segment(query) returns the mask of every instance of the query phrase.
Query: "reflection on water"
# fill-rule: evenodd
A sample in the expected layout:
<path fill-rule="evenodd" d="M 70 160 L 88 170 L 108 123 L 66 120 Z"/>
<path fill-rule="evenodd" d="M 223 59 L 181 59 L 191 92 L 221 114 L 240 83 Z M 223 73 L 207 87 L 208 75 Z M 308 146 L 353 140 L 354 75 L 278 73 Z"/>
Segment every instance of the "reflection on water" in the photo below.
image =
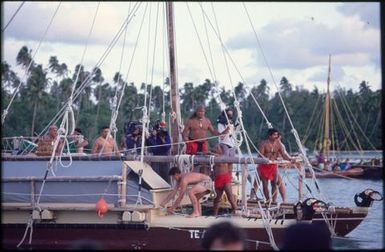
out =
<path fill-rule="evenodd" d="M 384 202 L 374 201 L 372 206 L 369 211 L 368 215 L 359 226 L 345 237 L 333 239 L 333 249 L 384 249 L 384 213 Z M 325 178 L 317 180 L 322 194 L 325 198 L 317 197 L 322 200 L 326 198 L 326 202 L 333 202 L 335 206 L 344 207 L 355 207 L 354 199 L 354 195 L 363 191 L 369 188 L 378 191 L 383 195 L 383 180 L 367 180 L 336 178 Z M 286 191 L 288 202 L 294 202 L 298 201 L 298 194 L 297 190 L 298 186 L 298 179 L 297 172 L 291 168 L 285 172 L 280 168 L 280 174 L 286 186 Z M 316 196 L 316 188 L 310 179 L 305 179 L 310 189 Z M 304 187 L 305 198 L 311 197 L 311 195 Z M 281 199 L 280 196 L 277 197 L 278 203 Z M 252 166 L 248 168 L 252 171 Z"/>

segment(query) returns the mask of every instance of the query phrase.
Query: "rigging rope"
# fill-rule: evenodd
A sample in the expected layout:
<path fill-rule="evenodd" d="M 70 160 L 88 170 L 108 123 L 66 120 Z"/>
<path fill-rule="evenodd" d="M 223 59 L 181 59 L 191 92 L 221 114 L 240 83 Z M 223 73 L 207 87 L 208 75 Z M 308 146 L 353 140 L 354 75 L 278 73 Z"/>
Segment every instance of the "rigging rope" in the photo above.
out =
<path fill-rule="evenodd" d="M 39 50 L 42 43 L 57 13 L 61 4 L 61 2 L 60 1 L 58 5 L 56 8 L 52 17 L 41 39 L 40 40 L 38 45 L 33 55 L 27 68 L 26 69 L 24 74 L 22 78 L 23 79 L 27 82 L 29 69 L 30 69 L 34 62 L 34 59 L 36 55 Z M 2 116 L 2 126 L 9 111 L 10 107 L 14 100 L 16 96 L 19 91 L 21 86 L 23 83 L 24 82 L 20 81 L 19 85 L 18 85 L 14 91 L 14 92 L 6 109 L 4 109 Z"/>
<path fill-rule="evenodd" d="M 303 156 L 305 167 L 309 168 L 312 172 L 313 175 L 313 179 L 315 182 L 317 181 L 313 171 L 312 171 L 312 167 L 307 157 L 306 153 L 295 128 L 292 121 L 285 104 L 282 97 L 281 93 L 272 73 L 271 69 L 264 54 L 264 53 L 263 49 L 251 20 L 249 13 L 244 3 L 242 3 L 250 23 L 259 46 L 265 63 L 269 71 L 271 77 L 275 86 L 276 86 L 278 94 L 285 112 L 287 116 L 292 129 L 291 131 L 293 134 L 295 138 L 297 144 Z M 320 190 L 317 191 L 321 194 Z M 316 188 L 319 189 L 319 187 Z"/>
<path fill-rule="evenodd" d="M 24 5 L 25 1 L 23 1 L 19 6 L 15 12 L 5 26 L 2 30 L 2 33 L 4 33 L 4 32 L 7 28 L 8 26 L 12 21 L 15 17 L 22 7 Z"/>
<path fill-rule="evenodd" d="M 213 8 L 214 18 L 214 19 L 216 23 L 217 31 L 216 29 L 216 34 L 221 44 L 222 51 L 224 58 L 226 66 L 227 72 L 232 89 L 231 90 L 233 94 L 234 98 L 234 104 L 237 111 L 238 117 L 242 131 L 243 132 L 246 145 L 248 154 L 254 166 L 255 166 L 254 160 L 252 158 L 251 150 L 247 140 L 247 138 L 244 127 L 242 117 L 242 112 L 239 105 L 240 105 L 235 93 L 230 72 L 229 73 L 229 68 L 226 55 L 226 49 L 224 45 L 221 37 L 219 28 L 214 9 Z M 267 234 L 268 232 L 270 242 L 272 246 L 275 250 L 279 250 L 275 243 L 271 228 L 264 215 L 262 214 L 263 221 Z M 244 202 L 244 210 L 246 210 L 247 206 L 247 202 Z M 205 15 L 206 15 L 201 4 L 200 5 L 200 6 Z M 210 20 L 208 19 L 209 23 L 211 24 Z"/>
<path fill-rule="evenodd" d="M 118 73 L 117 77 L 117 85 L 115 93 L 111 110 L 112 110 L 109 128 L 111 129 L 111 132 L 113 136 L 114 141 L 116 142 L 116 134 L 118 130 L 116 126 L 116 121 L 118 116 L 120 104 L 125 91 L 126 83 L 127 82 L 122 81 L 121 93 L 119 97 L 119 102 L 118 99 L 118 93 L 119 85 L 121 82 L 121 74 L 120 74 L 122 66 L 124 52 L 126 41 L 126 39 L 128 24 L 125 28 L 122 46 L 122 48 L 120 60 Z M 129 5 L 127 17 L 128 18 L 130 14 L 131 8 L 131 3 L 130 1 Z M 106 143 L 105 141 L 102 148 L 102 150 L 103 150 Z"/>
<path fill-rule="evenodd" d="M 93 69 L 93 71 L 88 75 L 87 76 L 76 91 L 74 95 L 74 100 L 80 95 L 87 85 L 91 79 L 97 68 L 101 66 L 106 58 L 108 56 L 112 49 L 115 45 L 117 41 L 120 37 L 123 31 L 125 26 L 128 25 L 138 10 L 141 4 L 141 2 L 136 2 L 131 13 L 130 19 L 126 18 L 110 43 Z M 41 132 L 39 136 L 48 129 L 49 125 L 56 124 L 60 117 L 65 113 L 65 109 L 67 108 L 67 102 L 59 111 L 54 117 Z"/>

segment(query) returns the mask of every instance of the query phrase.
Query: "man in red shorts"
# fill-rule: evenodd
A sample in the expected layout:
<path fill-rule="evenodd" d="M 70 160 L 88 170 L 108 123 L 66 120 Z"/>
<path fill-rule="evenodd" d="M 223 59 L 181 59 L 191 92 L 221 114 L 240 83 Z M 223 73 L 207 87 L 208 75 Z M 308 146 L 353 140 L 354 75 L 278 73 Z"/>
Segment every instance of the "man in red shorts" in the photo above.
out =
<path fill-rule="evenodd" d="M 288 155 L 279 139 L 279 133 L 276 129 L 270 128 L 268 131 L 268 139 L 262 141 L 260 145 L 259 150 L 262 156 L 269 159 L 269 160 L 274 161 L 281 155 L 284 160 L 296 161 Z M 270 180 L 272 191 L 272 202 L 275 203 L 276 201 L 277 195 L 278 171 L 278 165 L 273 163 L 267 164 L 258 164 L 258 173 L 261 179 L 263 187 L 263 190 L 266 200 L 269 201 L 270 197 L 268 186 L 268 181 Z M 284 202 L 285 200 L 285 195 L 282 195 Z"/>
<path fill-rule="evenodd" d="M 226 194 L 227 198 L 229 201 L 231 205 L 232 209 L 232 213 L 235 214 L 236 208 L 237 208 L 235 199 L 232 193 L 232 173 L 229 167 L 228 163 L 219 163 L 214 166 L 214 174 L 215 176 L 214 185 L 217 197 L 214 200 L 213 210 L 214 214 L 214 215 L 218 215 L 219 205 L 219 203 L 222 197 L 224 191 Z M 213 150 L 213 153 L 217 156 L 223 155 L 222 149 L 221 149 L 220 145 L 216 145 Z"/>
<path fill-rule="evenodd" d="M 221 135 L 218 131 L 214 129 L 209 119 L 205 117 L 205 109 L 203 105 L 199 105 L 193 115 L 188 119 L 184 127 L 182 134 L 183 138 L 186 143 L 186 154 L 195 155 L 199 153 L 207 154 L 208 150 L 208 143 L 206 137 L 206 132 L 209 131 L 212 135 L 217 136 Z M 227 134 L 230 128 L 226 128 L 226 129 L 222 134 Z"/>

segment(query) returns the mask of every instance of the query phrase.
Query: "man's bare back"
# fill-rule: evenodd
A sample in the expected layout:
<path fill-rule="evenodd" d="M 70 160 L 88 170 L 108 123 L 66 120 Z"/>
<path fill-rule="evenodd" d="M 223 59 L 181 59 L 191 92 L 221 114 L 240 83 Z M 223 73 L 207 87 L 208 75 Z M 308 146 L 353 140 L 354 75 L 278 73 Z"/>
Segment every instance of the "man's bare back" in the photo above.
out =
<path fill-rule="evenodd" d="M 182 177 L 180 183 L 185 183 L 188 185 L 196 184 L 206 180 L 210 179 L 210 177 L 206 175 L 201 173 L 191 172 L 192 173 L 188 173 L 182 174 Z"/>

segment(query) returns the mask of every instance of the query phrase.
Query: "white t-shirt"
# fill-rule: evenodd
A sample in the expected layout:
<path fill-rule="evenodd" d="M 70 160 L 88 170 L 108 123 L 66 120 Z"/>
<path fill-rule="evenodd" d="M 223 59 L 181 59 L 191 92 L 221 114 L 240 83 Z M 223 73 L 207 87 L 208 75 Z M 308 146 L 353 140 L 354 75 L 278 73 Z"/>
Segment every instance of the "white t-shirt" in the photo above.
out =
<path fill-rule="evenodd" d="M 234 134 L 234 132 L 228 132 L 226 135 L 222 136 L 219 137 L 219 143 L 222 143 L 227 145 L 231 147 L 234 147 L 235 145 L 234 139 L 232 138 L 232 134 Z M 224 124 L 220 123 L 218 123 L 218 132 L 221 133 L 226 129 L 226 126 Z"/>

